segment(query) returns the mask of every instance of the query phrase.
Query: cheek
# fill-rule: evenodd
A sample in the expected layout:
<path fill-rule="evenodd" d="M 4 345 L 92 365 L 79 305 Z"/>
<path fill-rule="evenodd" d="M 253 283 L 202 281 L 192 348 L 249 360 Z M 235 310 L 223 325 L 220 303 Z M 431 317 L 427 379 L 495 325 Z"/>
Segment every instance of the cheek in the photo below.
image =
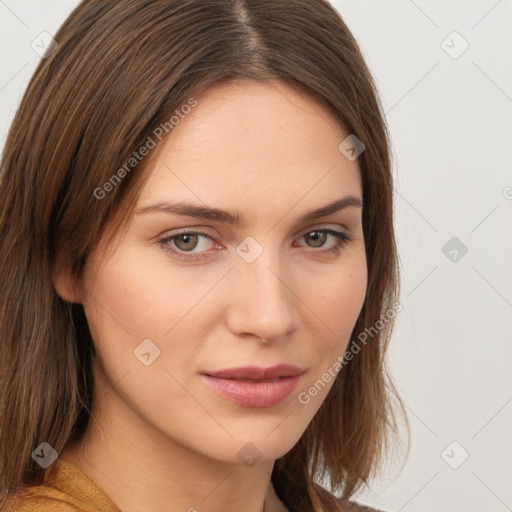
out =
<path fill-rule="evenodd" d="M 119 379 L 130 369 L 129 379 L 137 378 L 142 386 L 169 386 L 170 375 L 164 372 L 157 378 L 157 368 L 162 372 L 164 368 L 175 374 L 181 374 L 184 368 L 190 368 L 194 354 L 207 334 L 209 312 L 216 310 L 208 299 L 208 295 L 225 273 L 225 269 L 213 267 L 199 276 L 197 270 L 174 266 L 161 256 L 148 263 L 147 249 L 135 249 L 125 246 L 117 258 L 101 263 L 101 270 L 90 279 L 88 299 L 84 305 L 91 333 L 99 355 L 112 381 Z M 137 353 L 146 354 L 146 346 L 158 357 L 148 356 L 155 362 L 146 367 L 137 358 Z"/>
<path fill-rule="evenodd" d="M 121 257 L 101 263 L 101 271 L 89 279 L 87 299 L 84 303 L 88 323 L 105 377 L 101 394 L 106 394 L 108 389 L 115 385 L 117 392 L 136 414 L 150 421 L 156 410 L 162 416 L 161 421 L 163 425 L 172 421 L 172 401 L 168 398 L 172 396 L 178 401 L 187 401 L 187 394 L 173 378 L 175 366 L 188 368 L 189 353 L 179 344 L 168 344 L 163 337 L 191 308 L 192 299 L 198 300 L 199 290 L 182 293 L 188 288 L 185 279 L 179 279 L 179 272 L 170 275 L 165 266 L 158 267 L 144 262 L 141 254 L 132 253 L 128 247 L 120 251 Z M 176 331 L 183 326 L 178 323 Z"/>
<path fill-rule="evenodd" d="M 156 339 L 162 338 L 180 319 L 184 317 L 215 282 L 218 277 L 211 275 L 207 282 L 200 280 L 190 272 L 166 264 L 165 257 L 160 257 L 149 264 L 147 256 L 148 249 L 135 250 L 126 247 L 119 253 L 123 256 L 102 264 L 101 271 L 95 277 L 90 289 L 90 294 L 94 300 L 88 300 L 91 306 L 90 315 L 93 320 L 101 320 L 105 327 L 110 324 L 125 335 L 129 333 L 133 341 L 154 337 Z"/>
<path fill-rule="evenodd" d="M 305 410 L 311 419 L 319 408 L 334 384 L 337 375 L 341 368 L 340 364 L 351 340 L 351 336 L 365 300 L 367 283 L 366 260 L 358 260 L 357 262 L 338 271 L 327 280 L 316 295 L 311 296 L 312 309 L 316 315 L 310 326 L 309 338 L 310 344 L 308 348 L 312 371 L 304 383 L 298 394 L 298 400 L 300 404 L 306 406 Z"/>
<path fill-rule="evenodd" d="M 340 271 L 325 283 L 316 295 L 312 297 L 312 308 L 318 316 L 322 331 L 327 334 L 323 335 L 322 351 L 328 353 L 330 357 L 344 351 L 350 340 L 350 336 L 354 328 L 366 297 L 367 277 L 366 260 L 360 260 L 348 268 Z"/>

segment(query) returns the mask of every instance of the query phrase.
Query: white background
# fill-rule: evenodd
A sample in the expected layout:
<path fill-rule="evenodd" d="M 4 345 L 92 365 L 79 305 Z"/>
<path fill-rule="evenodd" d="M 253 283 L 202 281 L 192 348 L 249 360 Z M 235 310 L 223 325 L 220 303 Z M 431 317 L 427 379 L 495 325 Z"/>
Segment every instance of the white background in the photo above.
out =
<path fill-rule="evenodd" d="M 512 5 L 512 1 L 341 0 L 333 2 L 357 39 L 378 85 L 392 139 L 396 182 L 395 199 L 396 222 L 402 274 L 402 306 L 390 353 L 390 364 L 409 413 L 412 430 L 410 458 L 390 467 L 386 475 L 356 499 L 389 512 L 504 512 L 512 510 L 512 356 L 512 228 Z M 30 45 L 43 30 L 54 34 L 78 1 L 0 0 L 0 149 L 4 144 L 9 125 L 39 58 Z M 441 250 L 453 236 L 468 249 L 464 255 L 455 247 L 448 247 L 456 261 L 449 259 Z M 464 450 L 470 456 L 456 470 L 449 466 L 460 462 Z M 464 53 L 454 58 L 465 42 L 470 45 Z M 458 444 L 445 450 L 455 440 Z"/>

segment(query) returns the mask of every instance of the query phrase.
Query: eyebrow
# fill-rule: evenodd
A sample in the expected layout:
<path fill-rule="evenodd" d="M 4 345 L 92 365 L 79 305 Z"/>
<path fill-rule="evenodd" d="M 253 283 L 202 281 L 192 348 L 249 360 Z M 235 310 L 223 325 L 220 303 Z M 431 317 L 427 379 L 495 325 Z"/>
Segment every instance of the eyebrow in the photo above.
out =
<path fill-rule="evenodd" d="M 238 212 L 209 207 L 205 207 L 191 203 L 186 202 L 172 203 L 163 201 L 139 208 L 136 212 L 136 215 L 144 214 L 154 212 L 162 212 L 184 216 L 210 220 L 221 222 L 233 225 L 239 225 L 245 222 L 244 217 Z M 329 215 L 348 207 L 363 207 L 363 201 L 357 197 L 350 195 L 334 201 L 322 207 L 308 212 L 301 217 L 298 221 L 300 223 L 306 222 Z"/>

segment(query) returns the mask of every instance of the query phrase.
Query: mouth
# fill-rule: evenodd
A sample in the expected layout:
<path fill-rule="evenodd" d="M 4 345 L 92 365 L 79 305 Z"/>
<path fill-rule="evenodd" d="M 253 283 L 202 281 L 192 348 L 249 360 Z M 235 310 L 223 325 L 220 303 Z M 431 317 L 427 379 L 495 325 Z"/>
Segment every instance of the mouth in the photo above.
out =
<path fill-rule="evenodd" d="M 215 371 L 208 371 L 202 372 L 203 375 L 230 380 L 256 381 L 261 382 L 272 382 L 280 379 L 299 376 L 304 373 L 304 370 L 296 366 L 287 364 L 282 364 L 267 368 L 252 366 L 246 366 Z"/>
<path fill-rule="evenodd" d="M 200 376 L 206 385 L 223 397 L 240 406 L 255 408 L 265 408 L 272 407 L 285 400 L 296 388 L 304 371 L 297 367 L 289 365 L 280 365 L 271 368 L 243 367 L 224 370 L 216 372 L 203 372 Z"/>
<path fill-rule="evenodd" d="M 244 378 L 246 379 L 225 378 L 225 380 L 234 380 L 242 382 L 261 382 L 259 383 L 268 382 L 273 382 L 288 378 L 289 377 L 277 377 L 279 378 L 269 379 L 254 379 Z M 218 378 L 220 377 L 215 377 Z"/>

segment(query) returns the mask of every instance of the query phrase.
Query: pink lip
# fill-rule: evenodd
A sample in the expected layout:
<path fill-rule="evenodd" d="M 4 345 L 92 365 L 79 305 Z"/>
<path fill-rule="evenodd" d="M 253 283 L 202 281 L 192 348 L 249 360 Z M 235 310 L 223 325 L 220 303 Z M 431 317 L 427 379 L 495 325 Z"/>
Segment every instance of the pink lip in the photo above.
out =
<path fill-rule="evenodd" d="M 293 365 L 279 365 L 267 369 L 255 367 L 244 367 L 228 369 L 216 372 L 203 372 L 201 376 L 202 380 L 220 394 L 231 401 L 243 406 L 255 408 L 267 408 L 278 404 L 290 395 L 296 387 L 304 371 Z M 267 379 L 278 379 L 272 381 Z"/>
<path fill-rule="evenodd" d="M 215 371 L 207 371 L 201 372 L 202 374 L 226 379 L 266 380 L 283 377 L 293 377 L 305 373 L 299 367 L 287 364 L 283 364 L 267 368 L 263 368 L 254 366 L 246 366 Z"/>

